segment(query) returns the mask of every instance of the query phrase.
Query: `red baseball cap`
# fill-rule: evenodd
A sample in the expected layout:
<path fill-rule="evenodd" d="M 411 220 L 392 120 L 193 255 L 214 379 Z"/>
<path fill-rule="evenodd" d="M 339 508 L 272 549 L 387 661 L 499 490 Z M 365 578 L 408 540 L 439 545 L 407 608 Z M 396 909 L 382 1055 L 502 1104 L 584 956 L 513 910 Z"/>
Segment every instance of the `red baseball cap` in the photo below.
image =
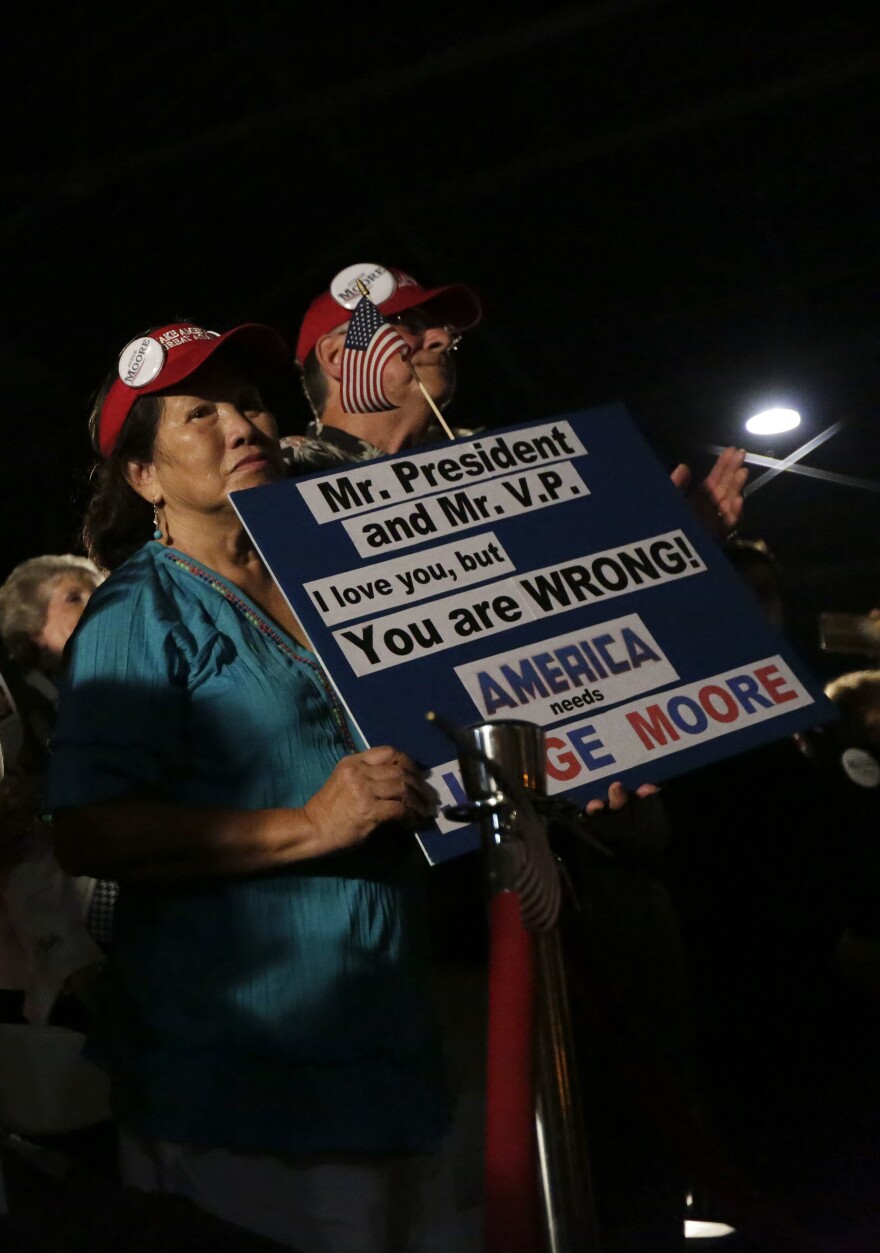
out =
<path fill-rule="evenodd" d="M 165 326 L 133 339 L 120 353 L 117 379 L 112 383 L 102 405 L 99 424 L 99 441 L 101 453 L 107 458 L 112 453 L 129 412 L 139 396 L 158 393 L 186 379 L 223 346 L 232 344 L 248 366 L 260 373 L 280 371 L 288 366 L 288 349 L 281 335 L 267 325 L 256 323 L 244 324 L 222 334 L 193 325 L 184 323 Z"/>
<path fill-rule="evenodd" d="M 480 321 L 482 311 L 480 301 L 475 292 L 464 284 L 453 284 L 427 289 L 412 277 L 399 269 L 371 263 L 358 263 L 347 267 L 335 276 L 327 290 L 313 300 L 303 318 L 296 346 L 296 361 L 301 366 L 319 338 L 347 321 L 362 295 L 358 280 L 366 286 L 372 299 L 384 315 L 393 315 L 414 307 L 430 303 L 435 306 L 440 320 L 460 332 L 470 329 Z"/>

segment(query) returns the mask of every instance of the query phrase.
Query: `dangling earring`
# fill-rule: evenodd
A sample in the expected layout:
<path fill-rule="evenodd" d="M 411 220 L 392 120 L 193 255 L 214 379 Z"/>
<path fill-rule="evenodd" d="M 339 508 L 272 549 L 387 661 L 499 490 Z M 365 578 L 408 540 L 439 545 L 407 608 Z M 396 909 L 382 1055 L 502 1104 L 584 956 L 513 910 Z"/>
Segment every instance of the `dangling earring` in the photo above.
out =
<path fill-rule="evenodd" d="M 163 538 L 158 516 L 158 506 L 154 501 L 153 514 L 153 518 L 154 528 L 152 538 L 158 541 Z"/>

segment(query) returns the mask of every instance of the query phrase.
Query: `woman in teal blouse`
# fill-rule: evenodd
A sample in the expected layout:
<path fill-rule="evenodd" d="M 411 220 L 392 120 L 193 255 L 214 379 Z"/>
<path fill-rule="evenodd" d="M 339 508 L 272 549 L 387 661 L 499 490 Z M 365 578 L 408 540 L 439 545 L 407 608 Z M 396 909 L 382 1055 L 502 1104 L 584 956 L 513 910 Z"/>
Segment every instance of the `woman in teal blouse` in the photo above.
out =
<path fill-rule="evenodd" d="M 227 493 L 276 480 L 285 473 L 274 421 L 261 400 L 257 380 L 286 361 L 286 346 L 270 328 L 250 324 L 221 336 L 181 323 L 155 330 L 129 344 L 96 400 L 91 431 L 101 458 L 85 526 L 92 557 L 111 574 L 93 597 L 68 650 L 47 791 L 59 858 L 68 870 L 120 881 L 114 948 L 90 1051 L 112 1076 L 119 1124 L 135 1165 L 135 1182 L 181 1191 L 236 1223 L 311 1250 L 434 1249 L 430 1235 L 414 1236 L 432 1204 L 422 1183 L 448 1125 L 447 1103 L 423 977 L 421 867 L 410 830 L 431 815 L 434 799 L 407 754 L 390 745 L 364 750 L 289 607 L 244 532 Z M 423 1202 L 409 1233 L 390 1228 Z"/>

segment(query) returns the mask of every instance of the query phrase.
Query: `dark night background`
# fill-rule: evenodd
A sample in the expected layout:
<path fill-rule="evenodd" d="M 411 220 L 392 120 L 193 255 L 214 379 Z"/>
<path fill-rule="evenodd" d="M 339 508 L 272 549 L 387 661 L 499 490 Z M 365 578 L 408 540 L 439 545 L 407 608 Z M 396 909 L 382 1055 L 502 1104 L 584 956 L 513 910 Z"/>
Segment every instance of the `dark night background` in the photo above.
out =
<path fill-rule="evenodd" d="M 306 303 L 351 261 L 401 265 L 427 283 L 467 280 L 483 295 L 486 319 L 459 352 L 462 376 L 453 416 L 462 425 L 501 425 L 610 401 L 623 401 L 668 467 L 684 459 L 702 476 L 714 460 L 713 446 L 730 443 L 782 457 L 838 420 L 844 426 L 804 464 L 880 485 L 875 415 L 880 387 L 878 172 L 880 149 L 880 36 L 860 19 L 861 7 L 637 0 L 542 6 L 364 9 L 221 0 L 207 8 L 156 1 L 145 9 L 71 3 L 55 15 L 24 16 L 2 35 L 5 127 L 2 232 L 4 275 L 2 533 L 0 577 L 26 556 L 75 548 L 81 488 L 90 463 L 85 423 L 92 394 L 124 343 L 147 327 L 185 316 L 218 330 L 248 319 L 269 321 L 293 337 Z M 793 634 L 815 666 L 839 673 L 851 659 L 817 654 L 816 615 L 821 609 L 864 610 L 880 603 L 879 492 L 785 473 L 749 496 L 742 534 L 766 538 L 784 565 Z M 799 431 L 768 441 L 745 435 L 741 425 L 754 406 L 772 399 L 798 407 L 805 419 Z M 275 404 L 286 430 L 303 429 L 307 411 L 293 374 Z"/>

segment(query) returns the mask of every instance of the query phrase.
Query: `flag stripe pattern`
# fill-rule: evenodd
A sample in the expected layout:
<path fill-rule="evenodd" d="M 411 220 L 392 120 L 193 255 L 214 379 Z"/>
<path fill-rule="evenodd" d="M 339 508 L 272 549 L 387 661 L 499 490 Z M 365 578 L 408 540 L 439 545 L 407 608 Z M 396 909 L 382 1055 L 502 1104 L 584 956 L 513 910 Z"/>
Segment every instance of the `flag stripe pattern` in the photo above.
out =
<path fill-rule="evenodd" d="M 368 413 L 393 409 L 395 405 L 386 396 L 382 382 L 383 371 L 387 363 L 396 353 L 409 351 L 407 343 L 391 324 L 385 321 L 377 307 L 368 296 L 363 296 L 355 308 L 348 330 L 343 351 L 340 400 L 343 411 L 349 413 Z"/>

